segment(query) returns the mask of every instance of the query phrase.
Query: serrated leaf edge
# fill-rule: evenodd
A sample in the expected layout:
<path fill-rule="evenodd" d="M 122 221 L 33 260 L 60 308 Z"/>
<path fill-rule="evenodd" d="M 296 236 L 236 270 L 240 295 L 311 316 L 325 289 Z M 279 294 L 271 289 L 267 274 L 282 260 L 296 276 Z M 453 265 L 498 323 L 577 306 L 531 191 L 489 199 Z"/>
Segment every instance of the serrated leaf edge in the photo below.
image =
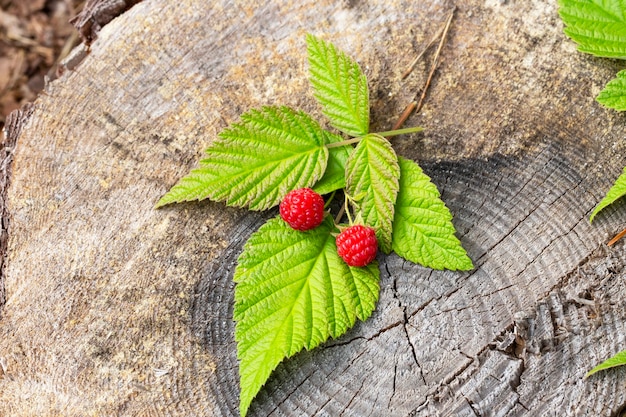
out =
<path fill-rule="evenodd" d="M 598 204 L 594 209 L 590 217 L 590 223 L 592 222 L 598 213 L 625 195 L 626 195 L 626 167 L 624 167 L 622 172 L 616 180 L 605 196 Z"/>
<path fill-rule="evenodd" d="M 333 127 L 351 136 L 363 136 L 369 132 L 369 91 L 366 78 L 359 65 L 346 54 L 338 49 L 331 43 L 323 40 L 311 34 L 307 34 L 306 38 L 309 61 L 309 80 L 314 92 L 314 96 L 322 107 L 322 112 L 330 121 Z"/>
<path fill-rule="evenodd" d="M 178 181 L 156 204 L 157 208 L 169 203 L 198 200 L 209 198 L 236 207 L 247 207 L 252 210 L 264 210 L 277 205 L 285 194 L 293 189 L 311 186 L 321 178 L 326 168 L 329 152 L 325 145 L 326 140 L 324 131 L 315 120 L 305 113 L 285 106 L 265 106 L 260 109 L 252 109 L 242 115 L 240 123 L 235 123 L 221 132 L 218 137 L 205 151 L 206 157 L 200 161 L 199 166 Z M 268 157 L 270 149 L 276 149 L 276 160 Z M 257 147 L 264 144 L 265 149 L 262 153 Z M 289 149 L 286 145 L 280 146 L 284 142 L 295 148 Z M 255 146 L 247 145 L 259 141 Z"/>
<path fill-rule="evenodd" d="M 469 270 L 473 268 L 473 264 L 455 233 L 456 231 L 452 222 L 452 214 L 441 198 L 440 194 L 436 186 L 418 164 L 413 161 L 400 157 L 399 162 L 401 171 L 400 178 L 400 189 L 396 201 L 396 209 L 394 219 L 394 228 L 392 246 L 394 251 L 400 256 L 410 261 L 433 269 L 464 270 Z M 422 198 L 428 198 L 431 203 L 431 208 L 438 205 L 437 216 L 430 215 L 426 216 L 431 223 L 435 220 L 439 222 L 443 232 L 446 236 L 442 238 L 424 237 L 441 249 L 444 255 L 440 256 L 434 256 L 430 254 L 430 261 L 426 262 L 418 257 L 414 257 L 412 252 L 406 251 L 406 245 L 398 240 L 400 235 L 398 228 L 401 226 L 400 218 L 403 214 L 402 205 L 398 207 L 399 204 L 403 204 L 405 193 L 409 192 L 406 183 L 409 166 L 426 183 L 422 193 Z M 437 240 L 442 240 L 452 245 L 455 251 L 436 243 Z M 457 262 L 451 264 L 446 260 L 439 262 L 433 262 L 437 258 L 447 259 L 451 257 Z M 408 247 L 414 248 L 419 242 L 412 239 Z M 458 251 L 460 256 L 454 255 Z M 420 206 L 419 209 L 427 210 Z M 411 184 L 415 184 L 414 178 Z M 406 224 L 412 224 L 408 220 Z"/>

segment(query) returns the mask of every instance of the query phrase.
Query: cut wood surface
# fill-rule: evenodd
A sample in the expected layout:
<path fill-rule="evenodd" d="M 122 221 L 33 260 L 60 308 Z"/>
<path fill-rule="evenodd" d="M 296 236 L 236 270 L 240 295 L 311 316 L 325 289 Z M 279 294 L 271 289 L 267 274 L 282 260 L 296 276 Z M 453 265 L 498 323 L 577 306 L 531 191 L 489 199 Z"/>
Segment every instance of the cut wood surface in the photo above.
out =
<path fill-rule="evenodd" d="M 402 81 L 404 70 L 441 27 L 454 1 L 267 1 L 144 0 L 104 27 L 82 63 L 47 86 L 29 117 L 10 127 L 6 137 L 18 136 L 16 148 L 3 151 L 14 158 L 6 204 L 11 216 L 4 279 L 5 302 L 0 314 L 0 415 L 5 416 L 170 416 L 238 416 L 238 366 L 232 317 L 234 264 L 248 236 L 276 212 L 250 212 L 207 201 L 152 208 L 161 196 L 195 165 L 217 133 L 251 108 L 280 103 L 304 110 L 323 120 L 307 83 L 305 34 L 310 32 L 336 44 L 359 62 L 370 80 L 373 130 L 388 130 L 426 81 L 432 52 Z M 254 401 L 249 416 L 615 416 L 625 404 L 626 368 L 616 368 L 583 380 L 588 369 L 626 346 L 626 250 L 622 242 L 609 249 L 604 243 L 626 224 L 626 204 L 609 207 L 590 225 L 587 217 L 625 165 L 624 116 L 600 107 L 593 98 L 619 68 L 618 62 L 583 56 L 563 34 L 554 1 L 460 1 L 424 106 L 407 124 L 424 126 L 424 133 L 392 138 L 397 153 L 420 163 L 443 193 L 462 242 L 477 268 L 465 273 L 427 270 L 392 255 L 382 256 L 381 297 L 373 317 L 338 339 L 283 361 Z"/>

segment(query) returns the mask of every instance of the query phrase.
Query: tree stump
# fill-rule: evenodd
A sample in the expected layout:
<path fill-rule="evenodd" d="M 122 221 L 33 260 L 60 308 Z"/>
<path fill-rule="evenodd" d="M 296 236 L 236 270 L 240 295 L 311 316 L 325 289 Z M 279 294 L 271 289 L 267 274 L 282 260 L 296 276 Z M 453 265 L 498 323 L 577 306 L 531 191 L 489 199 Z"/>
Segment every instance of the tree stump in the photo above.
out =
<path fill-rule="evenodd" d="M 304 36 L 310 32 L 333 42 L 359 62 L 369 78 L 374 130 L 387 130 L 424 85 L 432 53 L 403 81 L 400 75 L 438 30 L 453 6 L 453 1 L 283 1 L 254 2 L 149 0 L 138 4 L 103 28 L 83 62 L 48 85 L 43 95 L 7 127 L 7 137 L 17 141 L 15 149 L 5 146 L 4 161 L 14 158 L 5 204 L 11 219 L 3 276 L 6 301 L 0 315 L 0 416 L 166 415 L 238 416 L 238 369 L 232 317 L 234 264 L 248 236 L 277 211 L 254 213 L 207 201 L 153 208 L 158 198 L 195 165 L 215 136 L 250 108 L 276 104 L 289 105 L 323 119 L 308 87 Z M 591 226 L 587 217 L 624 166 L 624 117 L 595 104 L 594 96 L 617 71 L 619 63 L 581 55 L 564 35 L 554 2 L 470 1 L 459 3 L 442 59 L 422 110 L 406 124 L 424 126 L 424 133 L 391 139 L 398 154 L 419 162 L 442 192 L 442 198 L 451 209 L 458 235 L 477 268 L 467 273 L 434 271 L 382 254 L 381 297 L 373 317 L 339 338 L 283 361 L 252 404 L 250 416 L 460 416 L 619 415 L 624 403 L 625 369 L 617 368 L 583 380 L 589 368 L 625 347 L 625 254 L 623 242 L 609 249 L 604 243 L 626 223 L 626 208 L 622 202 L 605 210 Z"/>

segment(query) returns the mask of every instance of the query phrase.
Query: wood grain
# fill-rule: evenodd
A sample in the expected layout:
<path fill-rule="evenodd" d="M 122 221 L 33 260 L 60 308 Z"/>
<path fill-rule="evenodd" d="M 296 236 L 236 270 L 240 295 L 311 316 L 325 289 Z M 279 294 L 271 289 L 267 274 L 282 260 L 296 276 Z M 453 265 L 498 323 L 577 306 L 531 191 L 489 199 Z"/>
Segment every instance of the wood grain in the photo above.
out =
<path fill-rule="evenodd" d="M 5 286 L 4 282 L 6 274 L 6 257 L 8 245 L 10 221 L 10 215 L 7 205 L 7 194 L 11 179 L 12 169 L 12 165 L 16 144 L 22 128 L 32 114 L 34 109 L 32 105 L 28 104 L 21 109 L 10 114 L 4 127 L 6 134 L 1 135 L 3 141 L 0 145 L 2 152 L 0 155 L 0 217 L 1 221 L 0 232 L 0 318 L 6 301 Z"/>
<path fill-rule="evenodd" d="M 449 1 L 288 2 L 156 1 L 141 2 L 103 28 L 81 65 L 50 84 L 21 128 L 6 202 L 12 216 L 5 277 L 6 301 L 0 323 L 0 415 L 27 416 L 129 415 L 238 416 L 238 366 L 233 336 L 232 308 L 234 263 L 247 237 L 276 212 L 252 213 L 205 201 L 152 209 L 158 198 L 195 164 L 216 134 L 249 108 L 278 103 L 305 110 L 322 120 L 306 81 L 305 33 L 311 32 L 332 41 L 360 62 L 370 81 L 373 130 L 387 130 L 423 85 L 430 66 L 422 61 L 405 81 L 402 72 L 438 29 L 454 3 Z M 624 347 L 624 242 L 607 249 L 604 242 L 623 227 L 626 217 L 623 202 L 609 208 L 590 226 L 587 217 L 624 165 L 624 117 L 598 106 L 592 98 L 617 70 L 617 63 L 585 57 L 564 36 L 553 3 L 471 1 L 460 3 L 423 109 L 406 124 L 424 126 L 425 133 L 391 139 L 398 153 L 419 162 L 437 185 L 454 215 L 459 237 L 477 266 L 469 273 L 436 272 L 382 254 L 381 300 L 372 318 L 338 339 L 282 363 L 252 404 L 251 416 L 454 416 L 617 415 L 625 403 L 622 387 L 626 370 L 617 368 L 584 380 L 585 370 Z"/>

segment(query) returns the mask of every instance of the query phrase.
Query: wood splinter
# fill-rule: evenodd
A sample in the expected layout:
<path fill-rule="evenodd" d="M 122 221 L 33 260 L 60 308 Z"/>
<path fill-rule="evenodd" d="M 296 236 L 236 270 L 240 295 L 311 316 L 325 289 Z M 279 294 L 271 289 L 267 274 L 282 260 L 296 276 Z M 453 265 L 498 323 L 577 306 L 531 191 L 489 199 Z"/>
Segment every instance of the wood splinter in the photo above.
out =
<path fill-rule="evenodd" d="M 608 245 L 609 247 L 613 245 L 623 238 L 626 234 L 626 229 L 625 229 L 620 232 L 607 243 L 607 247 Z"/>

